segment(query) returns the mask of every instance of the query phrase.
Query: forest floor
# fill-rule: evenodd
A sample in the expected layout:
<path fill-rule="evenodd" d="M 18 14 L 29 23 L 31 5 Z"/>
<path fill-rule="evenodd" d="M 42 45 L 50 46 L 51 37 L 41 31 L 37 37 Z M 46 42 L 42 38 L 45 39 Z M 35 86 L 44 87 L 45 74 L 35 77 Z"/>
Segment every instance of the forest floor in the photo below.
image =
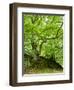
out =
<path fill-rule="evenodd" d="M 59 70 L 48 68 L 41 68 L 43 69 L 35 68 L 28 68 L 25 70 L 25 74 L 34 74 L 47 73 L 63 73 L 63 70 Z"/>

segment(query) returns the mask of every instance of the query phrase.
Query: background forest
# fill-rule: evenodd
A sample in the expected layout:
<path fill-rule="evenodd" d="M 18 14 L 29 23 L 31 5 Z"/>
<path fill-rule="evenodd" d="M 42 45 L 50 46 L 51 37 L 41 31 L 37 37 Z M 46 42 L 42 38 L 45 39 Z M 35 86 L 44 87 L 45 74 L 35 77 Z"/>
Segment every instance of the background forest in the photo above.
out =
<path fill-rule="evenodd" d="M 65 16 L 57 15 L 47 15 L 31 14 L 24 14 L 24 73 L 27 74 L 44 73 L 56 73 L 63 72 L 63 25 L 64 21 L 63 23 L 63 17 Z"/>

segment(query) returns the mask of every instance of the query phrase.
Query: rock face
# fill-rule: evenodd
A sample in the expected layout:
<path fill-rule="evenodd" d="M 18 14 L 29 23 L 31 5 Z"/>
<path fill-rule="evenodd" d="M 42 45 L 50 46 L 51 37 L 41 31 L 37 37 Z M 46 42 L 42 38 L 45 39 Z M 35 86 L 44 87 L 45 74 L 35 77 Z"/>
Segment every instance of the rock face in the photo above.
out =
<path fill-rule="evenodd" d="M 48 58 L 40 57 L 40 63 L 41 61 L 45 64 L 43 65 L 49 68 L 60 70 L 63 70 L 63 68 L 60 64 L 56 62 L 55 58 L 51 56 L 52 57 Z"/>
<path fill-rule="evenodd" d="M 49 67 L 53 69 L 62 70 L 63 70 L 63 68 L 58 62 L 57 63 L 55 58 L 56 57 L 52 56 L 48 59 L 47 60 L 48 64 L 49 62 L 48 67 Z"/>
<path fill-rule="evenodd" d="M 53 55 L 49 58 L 44 58 L 46 57 L 40 56 L 39 55 L 38 60 L 33 60 L 33 57 L 25 54 L 25 56 L 26 60 L 31 64 L 29 66 L 33 67 L 31 68 L 36 68 L 34 67 L 39 68 L 45 68 L 43 67 L 48 68 L 59 70 L 63 70 L 63 67 L 58 63 L 56 61 L 55 57 Z"/>

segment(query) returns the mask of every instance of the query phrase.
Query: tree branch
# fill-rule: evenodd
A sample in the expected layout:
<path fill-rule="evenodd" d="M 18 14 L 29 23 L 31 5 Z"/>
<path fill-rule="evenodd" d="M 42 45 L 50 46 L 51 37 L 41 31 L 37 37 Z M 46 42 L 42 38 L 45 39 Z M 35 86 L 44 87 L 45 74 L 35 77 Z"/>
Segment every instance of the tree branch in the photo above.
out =
<path fill-rule="evenodd" d="M 52 24 L 55 18 L 55 16 L 51 19 L 53 20 L 49 23 Z"/>
<path fill-rule="evenodd" d="M 55 36 L 56 37 L 45 38 L 41 43 L 39 48 L 39 52 L 41 55 L 41 51 L 43 43 L 46 43 L 48 41 L 46 40 L 56 39 L 60 36 L 58 36 L 59 31 L 63 25 L 63 21 L 60 27 L 59 27 Z"/>
<path fill-rule="evenodd" d="M 63 21 L 61 25 L 57 31 L 56 38 L 58 35 L 59 31 L 63 25 Z"/>
<path fill-rule="evenodd" d="M 39 54 L 41 54 L 41 51 L 43 43 L 45 43 L 45 41 L 42 41 L 39 47 Z"/>
<path fill-rule="evenodd" d="M 58 36 L 59 31 L 62 27 L 63 25 L 63 21 L 62 23 L 58 29 L 56 34 L 55 37 L 47 38 L 45 39 L 48 40 L 52 39 L 56 39 L 60 36 Z"/>

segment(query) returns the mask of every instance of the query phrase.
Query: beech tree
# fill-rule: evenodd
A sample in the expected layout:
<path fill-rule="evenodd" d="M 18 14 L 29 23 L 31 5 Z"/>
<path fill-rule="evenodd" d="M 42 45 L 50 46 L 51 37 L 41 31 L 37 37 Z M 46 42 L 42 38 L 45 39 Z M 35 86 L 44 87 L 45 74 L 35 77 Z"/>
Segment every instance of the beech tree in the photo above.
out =
<path fill-rule="evenodd" d="M 50 58 L 51 55 L 54 55 L 56 59 L 56 63 L 57 62 L 61 65 L 63 65 L 63 16 L 57 15 L 47 15 L 31 14 L 24 14 L 24 54 L 28 55 L 33 57 L 33 60 L 38 61 L 40 56 L 47 58 Z"/>

